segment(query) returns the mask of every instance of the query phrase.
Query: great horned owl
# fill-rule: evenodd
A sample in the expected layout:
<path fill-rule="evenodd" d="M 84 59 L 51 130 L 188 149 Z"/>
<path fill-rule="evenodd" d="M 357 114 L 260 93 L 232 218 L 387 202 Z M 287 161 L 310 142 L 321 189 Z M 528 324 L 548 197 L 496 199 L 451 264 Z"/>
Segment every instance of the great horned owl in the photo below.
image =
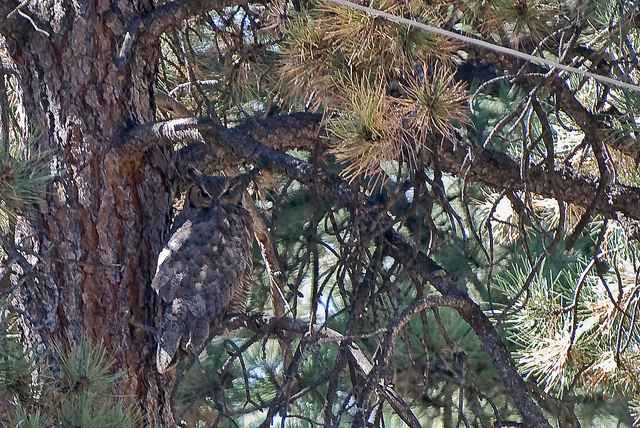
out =
<path fill-rule="evenodd" d="M 253 228 L 251 216 L 239 203 L 244 188 L 255 173 L 231 178 L 207 176 L 191 168 L 190 175 L 194 185 L 187 191 L 183 211 L 176 217 L 167 242 L 158 258 L 157 270 L 151 285 L 159 297 L 158 344 L 156 359 L 157 370 L 162 374 L 168 369 L 179 350 L 197 355 L 205 346 L 211 329 L 227 313 L 245 312 L 251 285 Z"/>

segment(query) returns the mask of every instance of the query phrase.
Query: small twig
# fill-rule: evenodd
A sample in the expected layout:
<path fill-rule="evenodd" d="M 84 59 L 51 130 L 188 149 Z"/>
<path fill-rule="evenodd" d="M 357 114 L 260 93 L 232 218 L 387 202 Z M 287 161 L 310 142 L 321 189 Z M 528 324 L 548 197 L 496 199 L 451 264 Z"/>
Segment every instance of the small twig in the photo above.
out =
<path fill-rule="evenodd" d="M 125 68 L 127 61 L 131 56 L 134 43 L 136 41 L 136 37 L 141 26 L 142 22 L 139 18 L 135 18 L 130 24 L 124 38 L 123 43 L 117 57 L 115 62 L 117 66 L 117 70 L 116 72 L 118 77 L 124 76 L 125 72 Z"/>
<path fill-rule="evenodd" d="M 18 14 L 20 9 L 25 6 L 28 5 L 29 1 L 30 0 L 23 0 L 23 1 L 8 14 L 7 13 L 7 18 L 11 18 L 17 14 Z"/>
<path fill-rule="evenodd" d="M 600 178 L 596 192 L 588 207 L 587 207 L 580 220 L 569 237 L 566 239 L 565 250 L 571 250 L 584 229 L 588 223 L 597 203 L 601 200 L 606 188 L 611 182 L 612 178 L 612 174 L 608 167 L 604 158 L 603 148 L 603 144 L 597 141 L 593 141 L 593 135 L 586 137 L 592 148 L 597 161 L 600 174 Z"/>
<path fill-rule="evenodd" d="M 463 422 L 466 428 L 470 428 L 469 422 L 464 414 L 464 390 L 466 379 L 466 374 L 467 367 L 466 360 L 466 356 L 463 352 L 459 354 L 462 361 L 462 371 L 460 381 L 459 391 L 458 416 L 458 421 L 457 426 L 459 426 L 461 421 Z"/>
<path fill-rule="evenodd" d="M 48 37 L 50 37 L 50 33 L 38 27 L 38 25 L 36 24 L 34 19 L 28 15 L 17 8 L 17 9 L 13 10 L 22 17 L 28 20 L 36 31 L 47 36 Z M 27 3 L 29 2 L 25 2 L 23 3 Z"/>
<path fill-rule="evenodd" d="M 244 384 L 246 397 L 246 404 L 252 404 L 257 410 L 261 407 L 251 399 L 250 389 L 249 384 L 248 375 L 244 359 L 242 356 L 242 351 L 233 341 L 229 340 L 225 340 L 225 344 L 226 344 L 234 348 L 235 357 L 237 357 L 240 363 L 243 375 Z"/>

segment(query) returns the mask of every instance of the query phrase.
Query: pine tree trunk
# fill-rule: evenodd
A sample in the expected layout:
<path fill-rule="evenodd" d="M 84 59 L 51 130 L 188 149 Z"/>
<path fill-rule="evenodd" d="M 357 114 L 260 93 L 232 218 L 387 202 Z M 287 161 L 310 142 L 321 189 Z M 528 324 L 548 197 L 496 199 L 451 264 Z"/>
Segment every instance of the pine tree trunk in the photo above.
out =
<path fill-rule="evenodd" d="M 84 1 L 40 0 L 21 8 L 32 20 L 19 16 L 12 19 L 20 25 L 9 30 L 1 28 L 14 69 L 20 77 L 22 115 L 41 136 L 37 147 L 48 150 L 63 174 L 48 185 L 45 204 L 20 220 L 15 240 L 43 257 L 32 259 L 36 272 L 22 285 L 19 304 L 29 316 L 24 319 L 30 343 L 67 345 L 86 335 L 95 343 L 102 340 L 123 376 L 116 392 L 140 408 L 150 426 L 173 426 L 173 420 L 169 403 L 173 378 L 159 376 L 153 367 L 154 335 L 146 326 L 153 326 L 153 298 L 150 283 L 170 213 L 175 169 L 171 149 L 155 148 L 145 153 L 132 155 L 115 149 L 121 135 L 129 126 L 154 120 L 153 84 L 156 77 L 158 45 L 138 46 L 135 55 L 119 56 L 125 35 L 134 21 L 153 8 L 152 0 L 88 0 Z"/>

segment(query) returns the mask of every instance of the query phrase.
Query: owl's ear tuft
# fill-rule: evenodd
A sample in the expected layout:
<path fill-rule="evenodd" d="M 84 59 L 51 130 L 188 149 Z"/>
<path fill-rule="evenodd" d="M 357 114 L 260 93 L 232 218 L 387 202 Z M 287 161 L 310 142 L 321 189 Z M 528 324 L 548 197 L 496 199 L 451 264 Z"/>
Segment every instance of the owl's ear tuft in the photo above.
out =
<path fill-rule="evenodd" d="M 204 175 L 204 174 L 194 167 L 193 166 L 189 166 L 186 172 L 186 179 L 196 184 L 201 184 L 203 179 Z"/>
<path fill-rule="evenodd" d="M 245 189 L 253 179 L 257 176 L 259 172 L 259 168 L 253 168 L 252 170 L 246 173 L 238 175 L 234 177 L 231 177 L 231 181 L 229 187 L 231 189 L 235 189 L 239 188 L 241 189 Z"/>
<path fill-rule="evenodd" d="M 243 183 L 245 184 L 245 188 L 249 183 L 249 182 L 255 178 L 259 173 L 260 172 L 260 168 L 256 167 L 250 171 L 244 174 L 241 175 L 245 178 L 243 178 Z"/>
<path fill-rule="evenodd" d="M 252 170 L 246 173 L 235 176 L 230 178 L 227 192 L 227 196 L 233 200 L 240 196 L 242 191 L 246 189 L 250 182 L 256 177 L 259 172 L 259 168 L 253 168 Z"/>

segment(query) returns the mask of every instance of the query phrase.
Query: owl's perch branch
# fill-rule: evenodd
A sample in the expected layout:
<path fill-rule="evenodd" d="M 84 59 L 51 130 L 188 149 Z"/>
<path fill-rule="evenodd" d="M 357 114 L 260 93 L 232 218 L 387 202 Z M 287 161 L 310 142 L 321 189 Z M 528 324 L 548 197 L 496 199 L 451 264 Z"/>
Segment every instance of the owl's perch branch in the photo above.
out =
<path fill-rule="evenodd" d="M 252 138 L 239 132 L 221 127 L 211 123 L 198 123 L 194 120 L 181 120 L 142 126 L 129 133 L 132 145 L 140 147 L 155 137 L 161 141 L 155 144 L 170 144 L 176 136 L 191 138 L 177 140 L 181 142 L 192 141 L 200 142 L 199 150 L 204 150 L 201 156 L 208 152 L 213 153 L 213 158 L 222 159 L 236 158 L 242 161 L 251 163 L 265 170 L 285 175 L 311 187 L 315 187 L 320 194 L 332 199 L 341 206 L 364 213 L 370 213 L 371 218 L 386 218 L 385 224 L 392 225 L 381 205 L 361 195 L 357 199 L 348 183 L 340 177 L 330 175 L 308 163 L 276 150 L 269 148 Z M 527 426 L 546 428 L 550 426 L 537 405 L 530 396 L 526 385 L 518 373 L 512 360 L 498 333 L 480 307 L 470 299 L 442 268 L 424 253 L 414 250 L 397 231 L 390 229 L 383 233 L 386 239 L 396 248 L 400 250 L 399 259 L 416 269 L 417 265 L 412 262 L 418 259 L 421 261 L 418 272 L 438 290 L 445 298 L 453 297 L 468 301 L 463 309 L 455 308 L 461 316 L 474 330 L 490 356 L 508 393 L 513 399 Z M 505 160 L 513 160 L 506 155 Z"/>

